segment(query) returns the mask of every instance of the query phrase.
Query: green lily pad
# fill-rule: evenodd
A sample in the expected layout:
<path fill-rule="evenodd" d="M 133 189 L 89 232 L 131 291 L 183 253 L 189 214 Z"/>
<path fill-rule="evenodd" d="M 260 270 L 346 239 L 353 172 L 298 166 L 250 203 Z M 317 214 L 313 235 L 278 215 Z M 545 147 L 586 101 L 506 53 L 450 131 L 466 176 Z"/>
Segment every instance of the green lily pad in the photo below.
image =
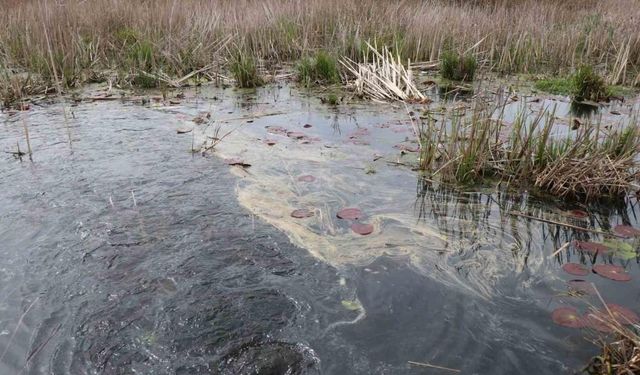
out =
<path fill-rule="evenodd" d="M 360 303 L 356 300 L 357 301 L 342 300 L 341 302 L 342 306 L 351 311 L 356 311 L 362 309 L 362 307 Z"/>
<path fill-rule="evenodd" d="M 610 251 L 615 257 L 620 258 L 624 260 L 627 260 L 636 258 L 637 254 L 634 248 L 631 244 L 624 242 L 616 240 L 606 240 L 602 243 L 611 249 Z"/>

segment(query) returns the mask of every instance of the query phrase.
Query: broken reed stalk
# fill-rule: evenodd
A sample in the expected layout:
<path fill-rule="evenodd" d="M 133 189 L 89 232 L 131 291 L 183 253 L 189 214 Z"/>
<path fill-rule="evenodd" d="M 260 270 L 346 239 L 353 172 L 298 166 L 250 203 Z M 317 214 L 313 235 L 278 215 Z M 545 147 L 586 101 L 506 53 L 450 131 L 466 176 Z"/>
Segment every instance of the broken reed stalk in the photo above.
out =
<path fill-rule="evenodd" d="M 379 50 L 366 41 L 367 50 L 363 52 L 363 58 L 364 62 L 358 63 L 346 57 L 339 61 L 354 78 L 353 83 L 356 93 L 360 96 L 370 98 L 377 101 L 392 101 L 396 100 L 409 101 L 425 101 L 426 98 L 413 82 L 410 61 L 407 61 L 407 68 L 402 63 L 399 55 L 393 55 L 385 45 L 380 52 Z M 370 63 L 368 58 L 369 52 L 372 57 Z"/>
<path fill-rule="evenodd" d="M 32 148 L 31 148 L 29 132 L 24 112 L 22 117 L 23 123 L 23 125 L 25 136 L 26 141 L 28 149 L 28 154 L 31 159 L 32 155 Z"/>

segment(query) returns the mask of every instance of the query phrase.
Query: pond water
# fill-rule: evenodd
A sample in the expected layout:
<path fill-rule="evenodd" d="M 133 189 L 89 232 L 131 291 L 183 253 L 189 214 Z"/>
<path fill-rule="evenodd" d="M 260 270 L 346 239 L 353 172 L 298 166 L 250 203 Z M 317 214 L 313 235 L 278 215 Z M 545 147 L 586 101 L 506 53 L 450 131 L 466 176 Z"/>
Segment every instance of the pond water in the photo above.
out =
<path fill-rule="evenodd" d="M 488 186 L 463 191 L 422 179 L 410 166 L 415 160 L 412 128 L 404 105 L 361 103 L 328 107 L 311 94 L 288 87 L 269 86 L 254 92 L 205 88 L 172 103 L 103 101 L 66 105 L 54 103 L 16 114 L 1 113 L 0 164 L 0 373 L 49 374 L 210 374 L 428 374 L 453 372 L 411 365 L 409 360 L 459 370 L 462 374 L 574 373 L 598 351 L 586 338 L 594 337 L 591 330 L 566 328 L 553 323 L 550 312 L 561 306 L 572 306 L 583 312 L 600 302 L 593 296 L 571 293 L 566 282 L 577 278 L 593 283 L 605 300 L 640 312 L 638 258 L 586 253 L 572 246 L 552 256 L 566 241 L 603 241 L 601 236 L 511 215 L 515 211 L 595 229 L 609 230 L 619 224 L 638 226 L 634 198 L 622 205 L 581 206 Z M 560 268 L 567 261 L 586 265 L 610 263 L 623 266 L 633 279 L 627 283 L 612 281 L 592 273 L 576 278 Z M 524 101 L 532 111 L 558 102 L 557 117 L 570 119 L 569 104 L 556 99 L 530 100 L 524 97 L 510 104 L 507 119 Z M 639 109 L 633 101 L 602 109 L 605 122 L 625 121 Z M 29 129 L 33 157 L 14 158 L 17 142 L 25 152 L 24 123 Z M 337 214 L 344 208 L 359 208 L 358 220 L 338 219 Z M 219 137 L 215 150 L 192 153 Z M 360 235 L 350 227 L 360 223 L 372 234 Z M 575 208 L 589 213 L 585 219 L 568 215 Z M 291 217 L 294 210 L 304 213 L 304 218 Z"/>

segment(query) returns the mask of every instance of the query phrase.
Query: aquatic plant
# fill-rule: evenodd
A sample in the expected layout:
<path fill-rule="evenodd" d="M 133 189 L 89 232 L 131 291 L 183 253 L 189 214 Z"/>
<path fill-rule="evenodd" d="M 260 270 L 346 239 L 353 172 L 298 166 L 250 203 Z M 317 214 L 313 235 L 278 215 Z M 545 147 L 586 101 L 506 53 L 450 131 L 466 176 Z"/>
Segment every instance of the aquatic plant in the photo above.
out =
<path fill-rule="evenodd" d="M 332 84 L 339 83 L 340 77 L 337 59 L 325 51 L 321 50 L 311 57 L 308 56 L 302 59 L 296 66 L 298 81 L 306 86 L 310 86 L 316 84 Z"/>
<path fill-rule="evenodd" d="M 556 136 L 554 131 L 556 127 L 554 110 L 542 110 L 533 116 L 524 111 L 520 113 L 507 131 L 501 116 L 502 108 L 488 108 L 478 102 L 470 115 L 462 115 L 452 112 L 444 115 L 439 121 L 431 114 L 427 113 L 425 119 L 413 123 L 420 145 L 420 168 L 434 177 L 440 177 L 443 181 L 470 184 L 486 177 L 498 178 L 509 184 L 524 186 L 532 186 L 560 197 L 573 197 L 589 200 L 604 197 L 620 197 L 630 190 L 637 176 L 638 166 L 637 158 L 640 133 L 634 121 L 626 127 L 605 130 L 599 123 L 588 124 L 565 136 Z"/>
<path fill-rule="evenodd" d="M 260 76 L 255 59 L 251 56 L 243 52 L 239 51 L 233 56 L 230 66 L 230 70 L 235 80 L 238 87 L 243 88 L 252 88 L 260 86 L 264 83 Z"/>
<path fill-rule="evenodd" d="M 477 59 L 472 55 L 461 55 L 451 51 L 448 51 L 441 54 L 440 59 L 440 73 L 443 78 L 454 81 L 473 81 L 477 65 Z"/>
<path fill-rule="evenodd" d="M 579 101 L 588 100 L 597 102 L 606 99 L 610 96 L 608 88 L 603 78 L 593 71 L 592 67 L 588 65 L 582 65 L 577 70 L 572 79 L 572 95 L 575 100 Z"/>

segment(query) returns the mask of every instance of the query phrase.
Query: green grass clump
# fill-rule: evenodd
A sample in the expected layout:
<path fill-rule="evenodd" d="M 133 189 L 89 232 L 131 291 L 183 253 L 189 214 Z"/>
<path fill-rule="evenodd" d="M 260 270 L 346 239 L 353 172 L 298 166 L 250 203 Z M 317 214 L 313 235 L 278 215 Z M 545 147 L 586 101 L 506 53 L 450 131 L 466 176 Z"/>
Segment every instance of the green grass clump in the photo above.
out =
<path fill-rule="evenodd" d="M 309 86 L 313 84 L 334 84 L 340 82 L 340 77 L 337 59 L 331 55 L 323 51 L 319 51 L 314 57 L 305 57 L 298 63 L 297 68 L 298 80 L 306 86 Z"/>
<path fill-rule="evenodd" d="M 573 90 L 572 95 L 574 100 L 581 101 L 588 100 L 597 102 L 609 98 L 610 92 L 603 78 L 593 71 L 593 67 L 586 65 L 582 65 L 576 72 L 573 77 Z"/>
<path fill-rule="evenodd" d="M 442 53 L 441 57 L 440 68 L 442 77 L 449 80 L 456 81 L 473 81 L 477 66 L 477 61 L 475 57 L 471 55 L 465 55 L 463 56 L 449 51 Z"/>
<path fill-rule="evenodd" d="M 237 53 L 233 58 L 230 67 L 231 72 L 239 88 L 254 88 L 262 85 L 263 81 L 259 74 L 256 62 L 254 58 L 244 53 Z"/>
<path fill-rule="evenodd" d="M 339 100 L 338 96 L 336 94 L 332 93 L 327 96 L 326 101 L 329 105 L 334 106 L 335 106 L 338 104 Z"/>
<path fill-rule="evenodd" d="M 571 95 L 574 90 L 573 81 L 571 78 L 561 77 L 556 77 L 552 78 L 545 78 L 538 80 L 534 84 L 534 88 L 541 91 L 556 95 Z"/>

